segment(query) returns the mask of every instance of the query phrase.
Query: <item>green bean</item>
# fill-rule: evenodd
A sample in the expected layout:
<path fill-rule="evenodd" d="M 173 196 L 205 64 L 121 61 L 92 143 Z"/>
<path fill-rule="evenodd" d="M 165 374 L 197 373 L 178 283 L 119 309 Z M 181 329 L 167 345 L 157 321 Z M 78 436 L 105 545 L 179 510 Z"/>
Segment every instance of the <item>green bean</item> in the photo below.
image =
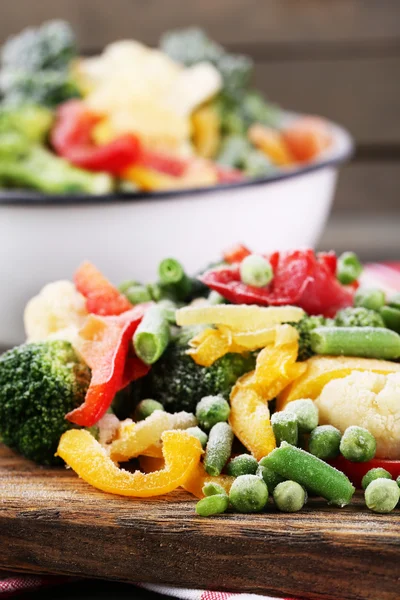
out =
<path fill-rule="evenodd" d="M 395 481 L 384 478 L 379 478 L 372 481 L 365 490 L 365 501 L 368 508 L 373 511 L 379 513 L 389 513 L 395 508 L 399 501 L 400 497 L 400 489 Z"/>
<path fill-rule="evenodd" d="M 375 288 L 370 288 L 366 289 L 361 288 L 355 293 L 354 304 L 357 307 L 362 307 L 370 310 L 379 311 L 385 304 L 386 299 L 385 294 L 381 289 Z"/>
<path fill-rule="evenodd" d="M 252 456 L 248 454 L 242 454 L 231 459 L 228 463 L 225 470 L 228 475 L 235 477 L 242 475 L 249 474 L 256 474 L 259 465 L 256 459 Z"/>
<path fill-rule="evenodd" d="M 138 285 L 142 285 L 140 283 L 135 280 L 125 280 L 118 286 L 118 290 L 122 293 L 125 294 L 125 293 L 130 287 Z"/>
<path fill-rule="evenodd" d="M 285 512 L 296 512 L 302 509 L 307 499 L 307 494 L 303 487 L 295 481 L 288 480 L 278 484 L 273 491 L 273 497 L 275 504 L 280 511 Z"/>
<path fill-rule="evenodd" d="M 199 440 L 203 448 L 205 448 L 208 440 L 208 437 L 206 433 L 199 428 L 200 427 L 194 426 L 196 427 L 191 427 L 186 430 L 186 432 L 195 437 Z"/>
<path fill-rule="evenodd" d="M 384 323 L 387 328 L 396 332 L 396 333 L 400 333 L 400 309 L 393 307 L 389 306 L 385 306 L 380 309 L 380 313 L 383 319 Z"/>
<path fill-rule="evenodd" d="M 340 454 L 340 442 L 342 436 L 340 430 L 330 425 L 323 425 L 315 428 L 310 434 L 308 448 L 310 453 L 323 460 L 335 458 Z"/>
<path fill-rule="evenodd" d="M 320 459 L 295 446 L 282 442 L 281 446 L 273 450 L 268 456 L 263 459 L 264 465 L 270 468 L 286 479 L 295 481 L 310 491 L 327 499 L 329 503 L 342 507 L 349 503 L 354 493 L 355 489 L 349 480 L 344 474 Z"/>
<path fill-rule="evenodd" d="M 230 413 L 230 407 L 228 402 L 221 396 L 207 396 L 201 399 L 196 408 L 196 416 L 199 422 L 200 426 L 207 430 L 211 429 L 216 423 L 227 421 Z"/>
<path fill-rule="evenodd" d="M 170 338 L 170 330 L 168 321 L 166 318 L 164 309 L 155 304 L 147 310 L 144 317 L 136 330 L 133 339 L 134 346 L 137 356 L 147 364 L 153 364 L 158 360 L 165 350 L 168 345 Z"/>
<path fill-rule="evenodd" d="M 280 411 L 273 414 L 271 418 L 271 422 L 277 446 L 281 445 L 280 444 L 282 440 L 294 445 L 297 445 L 298 439 L 298 421 L 296 415 L 288 411 Z"/>
<path fill-rule="evenodd" d="M 169 299 L 163 299 L 158 302 L 158 306 L 165 310 L 165 318 L 167 319 L 168 323 L 172 325 L 176 325 L 176 311 L 178 307 L 176 303 Z"/>
<path fill-rule="evenodd" d="M 221 475 L 220 474 L 231 455 L 233 439 L 233 433 L 229 424 L 225 422 L 220 422 L 213 426 L 209 434 L 204 461 L 204 466 L 207 473 L 213 476 Z"/>
<path fill-rule="evenodd" d="M 328 355 L 339 355 L 352 356 L 381 359 L 386 360 L 395 360 L 400 357 L 400 336 L 395 332 L 385 328 L 365 327 L 324 327 L 322 328 L 317 328 L 310 332 L 311 346 L 312 350 L 317 354 Z"/>
<path fill-rule="evenodd" d="M 206 517 L 211 516 L 216 514 L 220 514 L 224 513 L 227 509 L 229 505 L 229 500 L 227 494 L 214 494 L 216 495 L 207 496 L 199 501 L 196 505 L 196 511 L 199 516 Z"/>
<path fill-rule="evenodd" d="M 367 429 L 357 426 L 350 426 L 345 430 L 340 443 L 340 451 L 347 460 L 354 462 L 366 462 L 370 460 L 375 456 L 376 448 L 376 441 L 374 437 Z"/>
<path fill-rule="evenodd" d="M 190 279 L 186 274 L 181 264 L 176 259 L 170 258 L 165 259 L 159 264 L 158 273 L 161 286 L 166 294 L 178 300 L 185 300 L 190 293 L 192 287 L 192 283 Z"/>
<path fill-rule="evenodd" d="M 268 488 L 264 481 L 255 475 L 247 474 L 249 475 L 242 475 L 236 478 L 231 487 L 229 495 L 229 499 L 231 504 L 236 511 L 243 513 L 247 513 L 260 512 L 265 506 L 268 500 Z"/>
<path fill-rule="evenodd" d="M 203 487 L 202 491 L 205 496 L 220 495 L 228 495 L 222 486 L 214 482 L 206 482 Z"/>
<path fill-rule="evenodd" d="M 338 260 L 337 271 L 337 278 L 342 284 L 347 285 L 352 283 L 358 279 L 362 272 L 362 266 L 358 258 L 355 253 L 351 252 L 345 252 L 340 256 Z"/>
<path fill-rule="evenodd" d="M 151 301 L 152 299 L 151 295 L 147 287 L 139 284 L 137 285 L 133 285 L 128 288 L 124 293 L 129 302 L 134 305 Z"/>
<path fill-rule="evenodd" d="M 312 400 L 308 399 L 298 399 L 287 404 L 283 412 L 288 412 L 296 416 L 299 432 L 304 433 L 308 433 L 317 427 L 319 418 L 318 409 Z"/>
<path fill-rule="evenodd" d="M 144 399 L 137 405 L 135 411 L 134 416 L 136 421 L 144 420 L 154 412 L 154 411 L 159 410 L 164 411 L 163 405 L 159 402 L 152 399 Z"/>
<path fill-rule="evenodd" d="M 268 467 L 261 464 L 262 461 L 260 461 L 259 466 L 257 470 L 256 475 L 263 479 L 266 484 L 268 489 L 271 494 L 276 486 L 284 480 L 281 476 Z"/>
<path fill-rule="evenodd" d="M 365 490 L 372 481 L 376 479 L 381 478 L 392 479 L 392 475 L 386 470 L 382 468 L 378 467 L 379 468 L 374 468 L 369 470 L 364 476 L 362 479 L 362 488 Z"/>
<path fill-rule="evenodd" d="M 252 254 L 243 259 L 243 260 L 240 264 L 240 277 L 242 282 L 247 285 L 255 287 L 263 287 L 269 284 L 273 278 L 273 271 L 270 262 L 260 255 Z"/>

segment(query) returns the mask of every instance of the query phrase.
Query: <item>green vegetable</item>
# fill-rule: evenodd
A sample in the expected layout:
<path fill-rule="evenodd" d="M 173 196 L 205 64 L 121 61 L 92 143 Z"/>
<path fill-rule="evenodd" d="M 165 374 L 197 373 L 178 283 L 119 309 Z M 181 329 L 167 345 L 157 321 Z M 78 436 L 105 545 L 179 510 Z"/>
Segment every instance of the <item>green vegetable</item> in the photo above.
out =
<path fill-rule="evenodd" d="M 246 175 L 256 177 L 267 175 L 273 170 L 272 164 L 263 153 L 255 149 L 243 134 L 231 134 L 224 137 L 221 148 L 216 161 L 223 166 L 234 168 L 242 169 Z"/>
<path fill-rule="evenodd" d="M 166 258 L 159 264 L 158 271 L 160 285 L 165 297 L 169 297 L 171 299 L 184 301 L 189 298 L 192 288 L 192 283 L 190 279 L 186 274 L 181 264 L 176 260 L 172 258 Z"/>
<path fill-rule="evenodd" d="M 336 428 L 330 425 L 322 425 L 315 428 L 310 434 L 308 445 L 309 452 L 314 455 L 323 460 L 334 458 L 338 456 L 340 452 L 341 432 Z"/>
<path fill-rule="evenodd" d="M 252 456 L 248 454 L 243 454 L 235 457 L 230 460 L 227 465 L 225 470 L 228 475 L 235 477 L 241 476 L 242 475 L 251 474 L 255 475 L 257 471 L 259 466 L 257 460 Z"/>
<path fill-rule="evenodd" d="M 53 122 L 53 112 L 46 107 L 29 104 L 17 108 L 5 106 L 0 107 L 0 138 L 9 133 L 15 133 L 20 135 L 27 141 L 34 143 L 39 143 L 44 142 Z"/>
<path fill-rule="evenodd" d="M 136 305 L 136 304 L 145 303 L 151 301 L 152 299 L 150 292 L 146 286 L 137 284 L 131 286 L 124 290 L 124 294 L 131 304 Z"/>
<path fill-rule="evenodd" d="M 338 259 L 337 273 L 337 277 L 340 282 L 345 285 L 351 284 L 359 278 L 362 272 L 362 266 L 358 258 L 355 253 L 351 252 L 344 252 Z"/>
<path fill-rule="evenodd" d="M 273 173 L 275 169 L 271 162 L 264 153 L 256 149 L 252 148 L 246 155 L 244 159 L 242 169 L 245 175 L 249 177 L 263 177 Z"/>
<path fill-rule="evenodd" d="M 201 426 L 207 430 L 211 429 L 216 423 L 220 422 L 227 421 L 230 413 L 230 407 L 227 401 L 222 396 L 216 395 L 218 396 L 207 396 L 201 399 L 196 408 L 196 416 Z"/>
<path fill-rule="evenodd" d="M 330 503 L 341 507 L 349 504 L 354 493 L 355 489 L 347 477 L 342 473 L 320 459 L 299 448 L 282 441 L 281 447 L 275 449 L 266 457 L 263 460 L 264 465 L 270 468 L 283 477 L 297 482 L 311 492 L 327 499 Z"/>
<path fill-rule="evenodd" d="M 38 28 L 29 28 L 6 41 L 1 52 L 0 89 L 4 102 L 9 105 L 19 105 L 29 103 L 33 103 L 50 106 L 54 106 L 70 98 L 79 96 L 78 90 L 70 75 L 70 64 L 77 54 L 76 44 L 71 27 L 63 21 L 51 21 Z"/>
<path fill-rule="evenodd" d="M 219 359 L 211 367 L 202 367 L 196 364 L 191 357 L 186 354 L 187 346 L 181 344 L 181 340 L 177 340 L 171 343 L 159 360 L 155 363 L 147 376 L 134 383 L 133 392 L 136 398 L 140 399 L 148 397 L 153 397 L 162 403 L 168 411 L 173 412 L 183 410 L 194 413 L 197 404 L 203 397 L 219 395 L 229 399 L 230 391 L 240 376 L 254 369 L 255 361 L 254 356 L 229 353 Z M 194 330 L 182 332 L 183 338 L 192 337 Z"/>
<path fill-rule="evenodd" d="M 208 304 L 213 305 L 224 304 L 226 301 L 224 297 L 220 294 L 214 290 L 213 291 L 212 289 L 207 298 Z"/>
<path fill-rule="evenodd" d="M 375 288 L 359 288 L 355 294 L 354 303 L 356 307 L 362 307 L 370 310 L 379 311 L 385 304 L 385 293 L 381 289 Z"/>
<path fill-rule="evenodd" d="M 311 347 L 316 354 L 353 356 L 389 360 L 395 360 L 400 357 L 400 336 L 396 333 L 388 329 L 383 328 L 365 327 L 327 327 L 323 328 L 318 328 L 311 332 Z"/>
<path fill-rule="evenodd" d="M 288 480 L 278 484 L 273 491 L 273 497 L 275 504 L 280 511 L 285 512 L 296 512 L 302 509 L 307 499 L 307 495 L 303 487 L 295 481 Z"/>
<path fill-rule="evenodd" d="M 311 339 L 310 335 L 311 331 L 318 327 L 322 327 L 326 325 L 326 319 L 322 316 L 310 316 L 306 315 L 298 322 L 289 324 L 299 332 L 299 346 L 298 361 L 304 361 L 311 357 L 314 353 L 311 348 Z"/>
<path fill-rule="evenodd" d="M 265 457 L 259 461 L 259 466 L 256 474 L 263 479 L 267 486 L 270 493 L 272 493 L 276 486 L 285 479 L 269 467 L 265 465 L 265 461 L 266 457 Z"/>
<path fill-rule="evenodd" d="M 366 462 L 370 460 L 375 456 L 376 450 L 376 441 L 374 437 L 367 429 L 356 426 L 350 426 L 344 431 L 340 444 L 340 451 L 347 460 L 354 462 Z"/>
<path fill-rule="evenodd" d="M 386 470 L 382 468 L 378 467 L 380 468 L 375 468 L 371 469 L 366 473 L 362 479 L 362 487 L 365 491 L 366 489 L 370 483 L 376 479 L 381 478 L 392 479 L 392 475 Z"/>
<path fill-rule="evenodd" d="M 5 157 L 2 147 L 2 139 L 0 135 L 0 154 L 3 158 L 0 162 L 0 186 L 32 188 L 42 192 L 58 194 L 66 193 L 103 194 L 111 191 L 113 185 L 111 177 L 104 173 L 92 173 L 73 166 L 63 159 L 58 157 L 39 145 L 25 146 L 25 152 L 17 160 L 14 152 Z"/>
<path fill-rule="evenodd" d="M 90 380 L 90 370 L 76 355 L 70 343 L 65 341 L 48 341 L 39 343 L 26 344 L 8 351 L 0 357 L 0 435 L 4 443 L 28 458 L 42 464 L 60 464 L 61 460 L 54 456 L 61 434 L 74 425 L 65 419 L 66 414 L 83 403 Z"/>
<path fill-rule="evenodd" d="M 385 306 L 380 309 L 380 314 L 383 319 L 384 324 L 387 328 L 396 332 L 400 334 L 400 309 L 389 306 Z"/>
<path fill-rule="evenodd" d="M 211 516 L 217 514 L 222 514 L 228 509 L 229 505 L 229 500 L 228 496 L 225 492 L 224 494 L 214 494 L 206 497 L 197 502 L 196 507 L 196 512 L 199 516 L 206 517 Z"/>
<path fill-rule="evenodd" d="M 280 411 L 274 413 L 271 418 L 271 422 L 277 446 L 281 445 L 280 444 L 282 440 L 294 445 L 297 445 L 298 439 L 298 421 L 296 415 L 288 411 Z"/>
<path fill-rule="evenodd" d="M 395 308 L 400 309 L 400 293 L 396 293 L 390 297 L 390 299 L 388 303 L 389 306 Z"/>
<path fill-rule="evenodd" d="M 242 475 L 236 478 L 231 487 L 229 495 L 229 499 L 231 504 L 235 510 L 241 513 L 252 513 L 262 511 L 268 500 L 268 488 L 264 481 L 256 475 L 246 474 L 248 475 Z"/>
<path fill-rule="evenodd" d="M 356 307 L 358 308 L 349 307 L 338 312 L 334 320 L 334 325 L 338 327 L 384 327 L 385 325 L 383 320 L 379 313 L 376 312 L 363 307 Z"/>
<path fill-rule="evenodd" d="M 169 324 L 174 325 L 176 325 L 176 310 L 178 309 L 178 305 L 171 300 L 169 299 L 163 299 L 158 302 L 158 306 L 164 310 L 164 314 Z"/>
<path fill-rule="evenodd" d="M 213 476 L 216 476 L 220 474 L 231 455 L 233 439 L 233 433 L 229 424 L 224 422 L 220 422 L 214 425 L 210 431 L 204 459 L 204 466 L 207 473 Z"/>
<path fill-rule="evenodd" d="M 263 287 L 269 284 L 273 278 L 273 271 L 270 262 L 262 256 L 254 254 L 252 254 L 243 259 L 243 260 L 240 264 L 240 273 L 241 281 L 247 285 L 257 287 Z"/>
<path fill-rule="evenodd" d="M 141 285 L 138 281 L 134 280 L 125 280 L 119 284 L 118 289 L 122 294 L 125 294 L 128 289 L 133 286 L 139 286 Z"/>
<path fill-rule="evenodd" d="M 200 442 L 203 448 L 205 448 L 208 440 L 208 435 L 202 430 L 198 427 L 197 426 L 195 427 L 191 427 L 186 430 L 190 435 L 192 435 L 197 438 Z"/>
<path fill-rule="evenodd" d="M 214 482 L 206 482 L 203 487 L 202 491 L 205 496 L 222 495 L 227 495 L 226 492 L 222 486 Z"/>
<path fill-rule="evenodd" d="M 368 508 L 373 511 L 379 513 L 390 513 L 397 505 L 400 498 L 400 489 L 395 481 L 384 478 L 379 478 L 372 481 L 365 490 L 365 501 Z"/>
<path fill-rule="evenodd" d="M 164 408 L 162 404 L 152 399 L 143 399 L 137 406 L 135 410 L 134 416 L 136 421 L 144 420 L 154 412 L 154 411 L 159 410 L 164 411 Z"/>
<path fill-rule="evenodd" d="M 400 487 L 400 476 L 398 476 L 396 480 L 397 485 L 398 483 L 399 489 Z"/>
<path fill-rule="evenodd" d="M 318 426 L 318 421 L 319 417 L 317 408 L 313 401 L 308 399 L 298 399 L 286 405 L 284 412 L 288 412 L 296 416 L 299 432 L 310 432 Z"/>
<path fill-rule="evenodd" d="M 149 365 L 155 363 L 161 356 L 167 347 L 170 339 L 170 332 L 168 320 L 166 318 L 164 309 L 157 304 L 148 308 L 133 337 L 133 343 L 136 354 L 142 361 Z"/>

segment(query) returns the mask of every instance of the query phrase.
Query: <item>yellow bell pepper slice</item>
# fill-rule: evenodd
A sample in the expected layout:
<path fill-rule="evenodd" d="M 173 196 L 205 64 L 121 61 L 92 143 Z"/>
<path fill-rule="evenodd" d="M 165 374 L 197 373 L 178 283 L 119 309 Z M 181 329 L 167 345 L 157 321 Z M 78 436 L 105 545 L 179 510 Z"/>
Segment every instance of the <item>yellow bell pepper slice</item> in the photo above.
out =
<path fill-rule="evenodd" d="M 229 352 L 245 352 L 248 350 L 239 346 L 233 342 L 232 333 L 227 327 L 219 327 L 215 329 L 207 328 L 198 335 L 190 340 L 189 344 L 190 348 L 187 352 L 198 365 L 209 367 L 217 360 Z"/>
<path fill-rule="evenodd" d="M 214 483 L 220 485 L 228 494 L 235 478 L 227 475 L 211 476 L 206 472 L 202 463 L 200 462 L 189 478 L 185 482 L 182 487 L 189 492 L 198 498 L 203 498 L 204 496 L 202 489 L 206 483 Z"/>
<path fill-rule="evenodd" d="M 172 429 L 171 424 L 170 414 L 160 410 L 156 410 L 152 414 L 142 421 L 135 423 L 133 422 L 122 427 L 117 439 L 113 441 L 110 447 L 110 456 L 112 460 L 118 462 L 125 461 L 143 454 L 146 450 L 159 444 L 163 432 Z"/>
<path fill-rule="evenodd" d="M 225 325 L 234 330 L 244 332 L 262 330 L 282 323 L 297 322 L 304 316 L 304 311 L 300 308 L 292 306 L 274 307 L 262 307 L 251 305 L 221 305 L 217 306 L 206 306 L 194 307 L 190 306 L 179 309 L 176 313 L 176 321 L 178 326 L 202 325 Z"/>
<path fill-rule="evenodd" d="M 139 471 L 132 473 L 117 467 L 105 450 L 88 431 L 81 429 L 71 429 L 62 435 L 58 448 L 57 453 L 82 479 L 96 488 L 109 493 L 126 496 L 139 497 L 151 497 L 165 494 L 181 486 L 192 474 L 198 465 L 203 452 L 199 440 L 183 431 L 165 431 L 162 436 L 165 465 L 164 469 L 147 474 Z"/>
<path fill-rule="evenodd" d="M 260 124 L 255 124 L 249 128 L 248 135 L 250 141 L 270 159 L 272 163 L 281 166 L 285 166 L 293 164 L 297 161 L 295 159 L 291 154 L 280 132 L 264 126 Z"/>
<path fill-rule="evenodd" d="M 274 398 L 294 380 L 304 373 L 307 367 L 302 363 L 297 363 L 298 346 L 297 342 L 278 346 L 268 346 L 261 351 L 257 357 L 256 368 L 249 383 L 257 392 L 262 397 L 268 401 Z"/>
<path fill-rule="evenodd" d="M 162 459 L 162 452 L 160 457 L 148 456 L 144 455 L 139 457 L 139 463 L 141 471 L 145 473 L 150 473 L 154 471 L 159 471 L 165 467 L 165 462 L 163 458 Z"/>
<path fill-rule="evenodd" d="M 275 438 L 273 432 L 270 420 L 270 414 L 268 406 L 265 400 L 252 387 L 252 373 L 241 378 L 234 387 L 231 393 L 230 398 L 231 411 L 230 413 L 229 422 L 235 435 L 257 460 L 259 460 L 271 452 L 276 446 Z"/>
<path fill-rule="evenodd" d="M 370 371 L 381 374 L 386 374 L 400 371 L 400 364 L 388 361 L 373 359 L 340 356 L 336 357 L 326 356 L 315 356 L 302 363 L 298 363 L 304 365 L 306 370 L 302 375 L 282 391 L 278 397 L 277 402 L 277 410 L 283 410 L 287 403 L 297 399 L 304 398 L 316 399 L 320 394 L 324 386 L 331 380 L 345 377 L 353 371 Z"/>
<path fill-rule="evenodd" d="M 198 155 L 204 158 L 213 158 L 216 154 L 218 150 L 220 142 L 220 119 L 217 111 L 213 106 L 207 105 L 209 106 L 203 106 L 194 112 L 192 116 L 193 138 L 193 142 Z"/>
<path fill-rule="evenodd" d="M 232 338 L 235 343 L 243 349 L 250 351 L 256 350 L 264 347 L 270 344 L 281 345 L 295 343 L 298 341 L 298 333 L 295 328 L 287 324 L 283 324 L 261 330 L 248 332 L 232 332 Z"/>

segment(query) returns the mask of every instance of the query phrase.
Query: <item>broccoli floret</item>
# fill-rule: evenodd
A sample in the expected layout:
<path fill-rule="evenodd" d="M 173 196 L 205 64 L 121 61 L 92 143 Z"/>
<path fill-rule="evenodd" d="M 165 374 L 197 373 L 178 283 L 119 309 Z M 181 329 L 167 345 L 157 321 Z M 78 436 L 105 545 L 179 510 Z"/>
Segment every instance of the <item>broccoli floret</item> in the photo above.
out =
<path fill-rule="evenodd" d="M 239 377 L 255 367 L 255 357 L 251 355 L 243 356 L 239 354 L 230 353 L 217 360 L 211 367 L 203 367 L 196 364 L 190 356 L 186 354 L 187 347 L 173 342 L 167 349 L 159 361 L 154 364 L 149 374 L 141 381 L 140 398 L 152 398 L 162 403 L 169 412 L 185 410 L 193 413 L 197 404 L 203 397 L 211 395 L 221 395 L 228 400 L 231 389 Z"/>
<path fill-rule="evenodd" d="M 41 464 L 60 464 L 61 460 L 54 456 L 60 437 L 72 425 L 64 416 L 83 402 L 90 380 L 90 370 L 77 356 L 70 343 L 65 341 L 47 341 L 39 343 L 26 344 L 7 351 L 0 359 L 0 435 L 4 443 L 28 458 Z"/>
<path fill-rule="evenodd" d="M 50 106 L 54 106 L 70 98 L 79 96 L 78 88 L 71 79 L 69 66 L 77 54 L 75 39 L 71 27 L 63 21 L 51 21 L 38 28 L 30 28 L 11 38 L 4 44 L 1 55 L 0 92 L 5 103 L 15 105 L 33 102 Z"/>
<path fill-rule="evenodd" d="M 310 333 L 313 329 L 327 325 L 327 320 L 322 316 L 310 316 L 306 315 L 299 322 L 293 323 L 289 323 L 299 332 L 299 346 L 298 361 L 304 361 L 311 357 L 314 353 L 311 348 L 311 344 Z"/>
<path fill-rule="evenodd" d="M 27 141 L 34 142 L 44 142 L 53 122 L 53 112 L 46 107 L 34 105 L 27 105 L 16 108 L 8 107 L 0 107 L 0 139 L 5 135 L 12 133 L 17 133 L 24 137 Z"/>
<path fill-rule="evenodd" d="M 377 312 L 361 307 L 350 307 L 340 310 L 337 314 L 334 320 L 334 325 L 338 327 L 386 327 L 382 318 Z"/>
<path fill-rule="evenodd" d="M 0 185 L 8 187 L 31 188 L 46 193 L 62 194 L 66 193 L 101 194 L 110 192 L 113 187 L 112 178 L 106 173 L 93 173 L 75 167 L 62 158 L 58 157 L 39 145 L 24 145 L 23 140 L 18 144 L 17 137 L 11 138 L 0 135 L 0 155 L 2 159 L 0 163 Z M 16 162 L 16 153 L 20 154 Z"/>

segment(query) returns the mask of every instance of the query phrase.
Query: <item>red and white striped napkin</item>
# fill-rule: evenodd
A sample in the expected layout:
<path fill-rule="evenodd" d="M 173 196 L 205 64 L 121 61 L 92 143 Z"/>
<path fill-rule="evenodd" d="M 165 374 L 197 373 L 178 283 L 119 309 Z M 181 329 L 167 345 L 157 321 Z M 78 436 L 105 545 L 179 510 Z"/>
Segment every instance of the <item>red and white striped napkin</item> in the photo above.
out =
<path fill-rule="evenodd" d="M 244 593 L 240 594 L 235 593 L 179 588 L 158 585 L 142 584 L 141 587 L 160 594 L 181 600 L 279 600 L 283 600 L 278 598 L 269 596 Z M 365 266 L 360 285 L 367 287 L 379 287 L 385 290 L 389 295 L 396 292 L 400 292 L 400 262 L 372 263 Z M 0 600 L 26 592 L 70 581 L 66 578 L 37 576 L 31 575 L 9 574 L 2 580 L 0 575 Z M 285 600 L 297 600 L 286 598 Z M 132 593 L 134 598 L 134 590 Z"/>

